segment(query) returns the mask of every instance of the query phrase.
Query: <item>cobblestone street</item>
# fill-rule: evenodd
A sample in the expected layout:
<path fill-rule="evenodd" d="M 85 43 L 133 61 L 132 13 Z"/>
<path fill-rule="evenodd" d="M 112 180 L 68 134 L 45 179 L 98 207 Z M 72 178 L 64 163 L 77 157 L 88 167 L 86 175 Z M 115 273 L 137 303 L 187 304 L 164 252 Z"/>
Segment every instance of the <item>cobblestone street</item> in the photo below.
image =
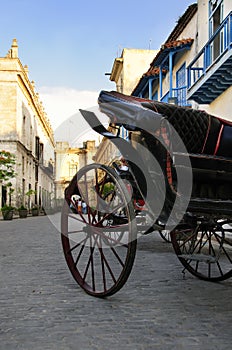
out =
<path fill-rule="evenodd" d="M 106 299 L 98 299 L 89 296 L 81 290 L 72 277 L 65 262 L 61 245 L 59 232 L 46 215 L 10 221 L 0 221 L 0 244 L 1 250 L 0 263 L 1 293 L 0 301 L 1 305 L 0 350 L 13 350 L 18 349 L 29 350 L 70 350 L 116 350 L 120 349 L 131 350 L 171 349 L 198 350 L 231 349 L 232 331 L 232 305 L 231 301 L 232 279 L 219 283 L 210 283 L 198 280 L 187 273 L 183 280 L 182 268 L 169 243 L 165 243 L 156 232 L 139 239 L 137 255 L 131 275 L 126 285 L 115 295 Z M 52 215 L 55 223 L 56 216 Z"/>

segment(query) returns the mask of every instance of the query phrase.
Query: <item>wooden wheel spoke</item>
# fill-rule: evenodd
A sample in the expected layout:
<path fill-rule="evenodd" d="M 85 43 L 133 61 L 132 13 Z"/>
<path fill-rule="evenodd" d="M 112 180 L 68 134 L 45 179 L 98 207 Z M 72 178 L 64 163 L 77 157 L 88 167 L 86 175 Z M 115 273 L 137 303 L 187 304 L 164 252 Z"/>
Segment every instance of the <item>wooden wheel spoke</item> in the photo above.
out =
<path fill-rule="evenodd" d="M 216 263 L 218 267 L 218 269 L 220 273 L 221 276 L 223 276 L 223 272 L 221 268 L 221 266 L 218 261 Z"/>
<path fill-rule="evenodd" d="M 82 221 L 79 217 L 78 215 L 77 217 L 78 214 L 74 214 L 70 213 L 69 215 L 68 213 L 68 217 L 73 219 L 77 221 L 82 223 L 86 223 L 87 225 L 87 223 L 86 219 L 82 216 L 81 215 Z M 77 215 L 75 216 L 73 215 Z"/>
<path fill-rule="evenodd" d="M 90 201 L 88 189 L 88 185 L 87 176 L 85 172 L 84 177 L 84 183 L 85 191 L 84 193 L 82 189 L 83 185 L 83 184 L 78 186 L 78 189 L 82 199 L 84 199 L 84 200 L 87 205 L 87 213 L 88 221 L 90 224 L 91 220 L 91 215 L 93 215 L 92 209 L 91 209 L 90 205 Z M 81 212 L 80 214 L 82 218 L 84 218 Z M 85 218 L 85 222 L 87 222 L 86 220 Z"/>
<path fill-rule="evenodd" d="M 215 249 L 212 243 L 212 237 L 210 234 L 209 245 L 209 250 L 208 248 L 209 252 L 209 255 L 212 255 L 216 257 L 217 255 L 215 251 Z M 215 237 L 215 234 L 214 235 Z"/>
<path fill-rule="evenodd" d="M 91 270 L 92 284 L 92 288 L 94 292 L 95 290 L 95 281 L 94 266 L 93 254 L 94 248 L 91 252 Z"/>
<path fill-rule="evenodd" d="M 200 239 L 196 241 L 198 243 L 194 244 L 194 248 L 193 251 L 196 251 L 198 247 L 198 249 L 197 253 L 200 253 L 201 250 L 206 243 L 203 242 L 203 239 L 205 235 L 205 232 L 204 234 L 202 230 L 202 233 Z"/>
<path fill-rule="evenodd" d="M 98 221 L 98 225 L 103 224 L 101 223 L 108 219 L 111 215 L 115 214 L 122 206 L 124 204 L 120 204 L 118 205 L 112 209 L 109 213 L 105 213 L 103 217 Z"/>
<path fill-rule="evenodd" d="M 125 265 L 121 259 L 119 255 L 116 251 L 115 248 L 112 247 L 110 248 L 118 260 L 122 267 L 126 266 Z"/>
<path fill-rule="evenodd" d="M 198 252 L 196 252 L 200 254 L 200 252 L 201 252 L 203 248 L 207 246 L 207 241 L 209 245 L 208 251 L 212 246 L 211 241 L 211 240 L 206 241 L 208 240 L 203 241 L 203 236 L 201 236 L 201 238 L 197 243 L 196 247 L 200 246 L 199 247 Z"/>
<path fill-rule="evenodd" d="M 187 238 L 183 241 L 183 243 L 178 246 L 181 248 L 183 248 L 187 245 L 185 244 L 190 244 L 191 241 L 195 235 L 195 233 L 193 234 L 189 237 L 185 237 Z M 179 231 L 178 234 L 180 232 L 181 233 L 184 231 Z"/>
<path fill-rule="evenodd" d="M 117 226 L 103 227 L 95 228 L 95 233 L 99 235 L 103 240 L 104 241 L 108 241 L 110 246 L 110 242 L 113 244 L 117 244 L 121 241 L 118 239 L 116 239 L 111 236 L 112 235 L 117 235 L 121 238 L 123 234 L 123 233 L 128 232 L 128 225 L 119 225 L 121 226 Z M 120 246 L 124 246 L 128 248 L 128 244 L 124 243 L 122 244 L 120 244 Z M 120 232 L 114 230 L 118 228 L 120 228 Z M 106 230 L 107 230 L 107 234 L 103 231 Z M 111 231 L 113 232 L 110 232 Z"/>
<path fill-rule="evenodd" d="M 117 280 L 116 279 L 110 266 L 103 252 L 103 251 L 102 247 L 99 247 L 99 251 L 101 256 L 103 266 L 105 263 L 105 265 L 111 276 L 113 281 L 114 281 L 115 284 Z M 104 280 L 105 278 L 105 270 L 103 267 L 104 275 Z"/>
<path fill-rule="evenodd" d="M 224 246 L 220 244 L 222 243 L 220 241 L 218 235 L 215 235 L 215 237 L 220 245 L 222 246 L 220 247 L 223 252 L 228 259 L 231 264 L 232 264 L 232 260 L 226 250 Z M 230 245 L 231 247 L 231 242 Z"/>
<path fill-rule="evenodd" d="M 99 249 L 101 260 L 102 276 L 103 283 L 104 289 L 105 292 L 107 288 L 106 283 L 106 276 L 105 272 L 104 261 L 103 257 L 102 248 L 99 248 Z"/>
<path fill-rule="evenodd" d="M 83 230 L 73 230 L 75 231 L 70 231 L 69 230 L 68 235 L 78 233 L 83 233 Z"/>
<path fill-rule="evenodd" d="M 97 210 L 94 210 L 92 214 L 92 218 L 91 222 L 92 226 L 95 222 L 95 224 L 98 222 L 96 218 L 97 212 Z"/>
<path fill-rule="evenodd" d="M 83 245 L 84 246 L 88 238 L 89 237 L 85 237 L 82 241 L 79 242 L 67 251 L 67 254 L 71 254 L 70 253 L 81 245 Z"/>
<path fill-rule="evenodd" d="M 85 281 L 89 268 L 90 264 L 90 262 L 92 267 L 93 259 L 93 254 L 95 249 L 96 243 L 96 239 L 94 239 L 94 243 L 92 246 L 92 240 L 90 237 L 90 245 L 89 250 L 90 248 L 90 254 L 86 267 L 83 277 L 84 282 Z"/>
<path fill-rule="evenodd" d="M 83 251 L 85 247 L 85 245 L 82 245 L 82 246 L 78 255 L 76 258 L 75 262 L 75 266 L 77 266 L 78 263 Z"/>
<path fill-rule="evenodd" d="M 100 188 L 99 194 L 102 195 L 104 189 L 104 185 L 108 182 L 106 182 L 107 178 L 107 173 L 105 173 L 105 174 L 99 185 L 100 185 L 101 189 Z"/>

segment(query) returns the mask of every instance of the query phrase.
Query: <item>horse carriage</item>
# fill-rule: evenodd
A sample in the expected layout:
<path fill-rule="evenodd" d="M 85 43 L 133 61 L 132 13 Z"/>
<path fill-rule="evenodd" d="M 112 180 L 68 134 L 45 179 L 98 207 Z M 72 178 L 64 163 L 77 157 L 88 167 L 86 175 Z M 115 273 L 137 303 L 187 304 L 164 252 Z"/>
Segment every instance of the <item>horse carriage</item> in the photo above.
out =
<path fill-rule="evenodd" d="M 198 278 L 209 281 L 222 281 L 232 276 L 232 154 L 232 123 L 198 110 L 124 95 L 117 92 L 102 91 L 99 96 L 99 110 L 109 117 L 110 128 L 106 129 L 92 111 L 79 110 L 93 130 L 112 142 L 119 150 L 125 162 L 123 167 L 117 161 L 109 165 L 94 163 L 86 166 L 79 170 L 65 190 L 65 199 L 61 217 L 62 245 L 67 264 L 75 280 L 89 294 L 100 298 L 114 294 L 126 283 L 133 265 L 138 237 L 157 231 L 164 235 L 170 235 L 174 251 L 185 269 Z M 85 211 L 75 202 L 74 197 L 80 198 L 85 204 Z M 127 138 L 122 137 L 121 128 L 127 129 Z"/>

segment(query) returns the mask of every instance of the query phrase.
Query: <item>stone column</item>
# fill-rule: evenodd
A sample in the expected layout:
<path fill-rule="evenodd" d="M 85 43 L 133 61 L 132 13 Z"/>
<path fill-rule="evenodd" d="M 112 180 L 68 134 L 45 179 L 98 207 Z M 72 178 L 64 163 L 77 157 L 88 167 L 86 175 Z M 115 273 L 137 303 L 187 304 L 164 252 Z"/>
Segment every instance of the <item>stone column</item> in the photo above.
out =
<path fill-rule="evenodd" d="M 18 48 L 17 39 L 13 39 L 13 41 L 11 47 L 11 57 L 14 58 L 18 58 Z"/>

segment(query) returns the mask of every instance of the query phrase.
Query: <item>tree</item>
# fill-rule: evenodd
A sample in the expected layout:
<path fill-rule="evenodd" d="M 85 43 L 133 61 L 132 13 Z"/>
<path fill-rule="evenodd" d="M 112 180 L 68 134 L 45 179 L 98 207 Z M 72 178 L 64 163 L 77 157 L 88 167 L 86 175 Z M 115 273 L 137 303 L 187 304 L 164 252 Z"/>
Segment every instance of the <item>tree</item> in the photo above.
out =
<path fill-rule="evenodd" d="M 15 163 L 15 155 L 7 151 L 2 150 L 1 152 L 0 150 L 0 179 L 4 185 L 7 185 L 7 181 L 15 177 L 16 174 L 15 171 L 14 167 Z"/>
<path fill-rule="evenodd" d="M 31 208 L 31 196 L 34 195 L 35 196 L 37 192 L 34 190 L 30 189 L 29 191 L 24 194 L 28 196 L 28 205 L 30 211 Z M 33 204 L 34 206 L 34 203 Z"/>
<path fill-rule="evenodd" d="M 11 189 L 12 183 L 11 185 L 10 179 L 14 178 L 16 176 L 15 167 L 15 163 L 16 163 L 15 159 L 15 155 L 7 151 L 3 150 L 1 151 L 0 152 L 0 181 L 1 185 L 2 185 L 9 188 L 10 190 L 10 198 L 13 191 L 12 187 Z"/>

